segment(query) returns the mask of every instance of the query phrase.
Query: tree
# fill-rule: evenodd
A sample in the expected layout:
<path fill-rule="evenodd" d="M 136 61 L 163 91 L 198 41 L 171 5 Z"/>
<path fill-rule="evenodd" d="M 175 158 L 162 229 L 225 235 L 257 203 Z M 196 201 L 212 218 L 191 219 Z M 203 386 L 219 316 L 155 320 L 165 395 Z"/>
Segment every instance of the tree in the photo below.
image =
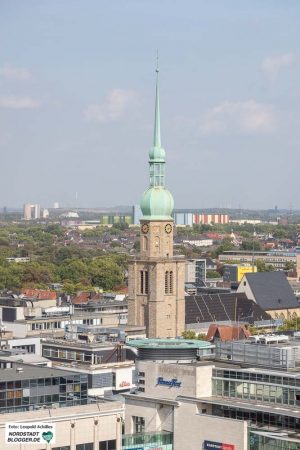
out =
<path fill-rule="evenodd" d="M 241 245 L 240 248 L 240 249 L 250 251 L 254 250 L 255 251 L 259 251 L 261 250 L 261 246 L 259 242 L 257 240 L 253 240 L 247 239 L 248 240 L 243 240 Z"/>
<path fill-rule="evenodd" d="M 110 257 L 98 257 L 93 260 L 89 266 L 88 271 L 91 281 L 92 285 L 100 287 L 106 290 L 110 290 L 124 282 L 124 278 L 122 270 L 120 266 Z"/>
<path fill-rule="evenodd" d="M 21 280 L 22 281 L 22 285 L 30 283 L 31 284 L 43 284 L 47 285 L 54 280 L 54 271 L 52 266 L 45 264 L 42 265 L 38 263 L 29 263 L 25 264 Z"/>
<path fill-rule="evenodd" d="M 270 264 L 267 264 L 263 261 L 259 259 L 258 259 L 256 260 L 255 261 L 255 266 L 257 267 L 257 271 L 260 272 L 270 272 L 275 270 L 274 266 Z"/>
<path fill-rule="evenodd" d="M 62 263 L 58 269 L 59 276 L 62 282 L 67 281 L 75 283 L 83 282 L 89 285 L 90 281 L 89 272 L 87 264 L 83 261 L 79 259 L 74 259 L 72 260 L 67 260 Z"/>
<path fill-rule="evenodd" d="M 220 278 L 220 273 L 214 270 L 207 270 L 206 273 L 206 278 Z"/>
<path fill-rule="evenodd" d="M 232 243 L 230 238 L 226 237 L 228 238 L 224 238 L 221 244 L 216 250 L 216 254 L 218 255 L 224 252 L 225 251 L 229 251 L 234 249 L 234 247 L 233 243 Z"/>
<path fill-rule="evenodd" d="M 285 264 L 284 270 L 289 271 L 289 270 L 293 270 L 295 267 L 295 263 L 292 261 L 287 261 Z"/>
<path fill-rule="evenodd" d="M 195 331 L 189 330 L 182 332 L 182 337 L 185 339 L 196 339 L 197 337 Z"/>

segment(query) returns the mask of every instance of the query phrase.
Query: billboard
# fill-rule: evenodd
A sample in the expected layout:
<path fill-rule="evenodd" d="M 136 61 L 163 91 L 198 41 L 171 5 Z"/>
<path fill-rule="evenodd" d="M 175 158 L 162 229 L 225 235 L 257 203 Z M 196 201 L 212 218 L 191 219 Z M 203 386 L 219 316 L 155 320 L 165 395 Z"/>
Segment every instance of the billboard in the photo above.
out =
<path fill-rule="evenodd" d="M 206 450 L 235 450 L 235 446 L 231 444 L 221 443 L 210 441 L 205 440 L 203 449 Z"/>

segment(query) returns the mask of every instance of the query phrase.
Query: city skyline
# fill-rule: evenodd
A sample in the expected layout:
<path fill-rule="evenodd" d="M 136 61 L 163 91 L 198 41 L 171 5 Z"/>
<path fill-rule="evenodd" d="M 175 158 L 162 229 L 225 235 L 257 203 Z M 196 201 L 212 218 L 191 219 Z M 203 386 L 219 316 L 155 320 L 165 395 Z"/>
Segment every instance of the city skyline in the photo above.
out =
<path fill-rule="evenodd" d="M 294 0 L 282 5 L 278 2 L 242 4 L 236 1 L 220 2 L 191 1 L 185 6 L 179 2 L 126 2 L 126 6 L 119 1 L 109 4 L 92 0 L 87 3 L 63 1 L 50 2 L 5 2 L 1 5 L 0 36 L 5 45 L 0 49 L 0 145 L 2 160 L 2 172 L 0 180 L 0 205 L 19 206 L 28 201 L 48 206 L 57 201 L 66 206 L 74 206 L 76 193 L 78 205 L 91 207 L 139 203 L 142 192 L 147 185 L 147 154 L 152 142 L 153 104 L 156 49 L 160 52 L 162 143 L 168 154 L 167 186 L 174 194 L 175 208 L 210 207 L 273 208 L 300 208 L 297 198 L 297 166 L 299 162 L 299 104 L 300 90 L 297 81 L 299 73 L 299 31 L 296 18 L 300 7 Z"/>

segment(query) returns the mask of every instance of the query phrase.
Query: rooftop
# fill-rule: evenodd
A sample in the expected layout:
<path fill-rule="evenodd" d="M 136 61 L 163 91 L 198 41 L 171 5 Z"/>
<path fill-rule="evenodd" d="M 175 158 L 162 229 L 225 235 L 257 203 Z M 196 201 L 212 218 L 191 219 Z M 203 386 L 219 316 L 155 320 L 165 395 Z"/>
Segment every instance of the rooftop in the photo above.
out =
<path fill-rule="evenodd" d="M 32 379 L 36 379 L 56 377 L 76 375 L 76 373 L 52 368 L 36 366 L 28 364 L 18 363 L 12 363 L 12 368 L 0 369 L 0 374 L 1 382 L 10 381 L 14 381 Z M 7 360 L 4 361 L 7 362 Z"/>
<path fill-rule="evenodd" d="M 156 349 L 154 348 L 167 349 L 171 349 L 175 348 L 179 349 L 200 348 L 209 348 L 212 346 L 209 342 L 201 340 L 176 339 L 175 339 L 138 339 L 134 340 L 130 340 L 127 345 L 139 348 L 149 348 Z"/>

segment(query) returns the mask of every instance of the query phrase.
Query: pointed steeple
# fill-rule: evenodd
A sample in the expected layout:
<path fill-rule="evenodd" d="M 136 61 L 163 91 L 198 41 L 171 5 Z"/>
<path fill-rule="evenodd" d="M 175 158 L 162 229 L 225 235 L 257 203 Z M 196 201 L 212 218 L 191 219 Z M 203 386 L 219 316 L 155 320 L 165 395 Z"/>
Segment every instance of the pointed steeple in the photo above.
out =
<path fill-rule="evenodd" d="M 161 147 L 160 126 L 159 88 L 159 83 L 158 76 L 159 70 L 157 63 L 156 74 L 156 88 L 155 109 L 154 134 L 153 145 L 149 152 L 149 162 L 150 182 L 150 186 L 144 193 L 140 204 L 143 215 L 143 220 L 172 220 L 172 212 L 174 204 L 173 198 L 170 192 L 165 187 L 165 150 Z"/>
<path fill-rule="evenodd" d="M 154 137 L 153 146 L 159 148 L 161 147 L 160 125 L 160 116 L 159 95 L 159 74 L 158 61 L 158 57 L 157 55 L 156 82 L 156 89 L 155 110 L 155 116 L 154 133 Z"/>

